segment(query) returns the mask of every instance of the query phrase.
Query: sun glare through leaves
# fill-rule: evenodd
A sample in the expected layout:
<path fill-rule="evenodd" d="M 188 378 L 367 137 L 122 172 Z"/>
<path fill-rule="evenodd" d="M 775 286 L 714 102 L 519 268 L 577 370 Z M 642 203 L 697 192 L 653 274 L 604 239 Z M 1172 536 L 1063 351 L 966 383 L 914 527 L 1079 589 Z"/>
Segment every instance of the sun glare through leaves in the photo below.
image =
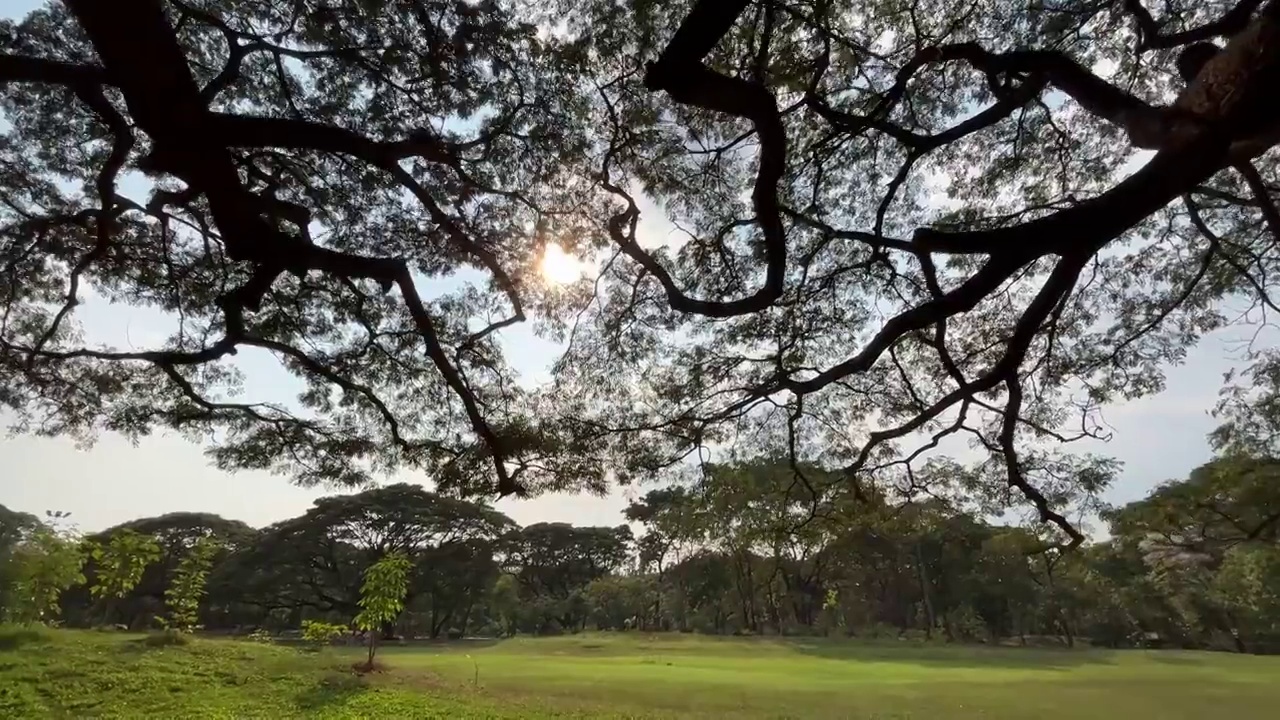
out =
<path fill-rule="evenodd" d="M 582 278 L 585 273 L 585 263 L 567 252 L 557 243 L 549 243 L 544 250 L 540 265 L 540 271 L 543 277 L 549 284 L 556 285 L 570 284 Z"/>

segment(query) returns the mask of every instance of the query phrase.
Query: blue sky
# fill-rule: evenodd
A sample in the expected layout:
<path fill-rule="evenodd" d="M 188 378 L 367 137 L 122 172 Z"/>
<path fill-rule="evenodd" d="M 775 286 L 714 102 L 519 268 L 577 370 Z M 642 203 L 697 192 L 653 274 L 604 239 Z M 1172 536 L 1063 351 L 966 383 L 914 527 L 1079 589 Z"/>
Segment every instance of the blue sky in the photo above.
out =
<path fill-rule="evenodd" d="M 260 472 L 223 473 L 208 465 L 200 447 L 175 436 L 152 437 L 135 447 L 121 437 L 107 435 L 91 449 L 78 449 L 71 440 L 0 436 L 0 504 L 23 511 L 65 510 L 82 530 L 93 531 L 131 518 L 182 510 L 212 512 L 260 526 L 304 511 L 313 499 L 330 491 L 294 487 L 284 478 Z M 1215 425 L 1209 414 L 1225 371 L 1238 364 L 1241 339 L 1252 333 L 1239 328 L 1211 336 L 1190 352 L 1184 365 L 1170 370 L 1167 390 L 1159 396 L 1107 408 L 1103 416 L 1115 432 L 1111 444 L 1090 448 L 1123 460 L 1126 468 L 1107 498 L 1117 503 L 1140 497 L 1159 481 L 1183 476 L 1211 455 L 1204 436 Z M 552 495 L 530 500 L 502 499 L 495 506 L 523 524 L 542 520 L 616 525 L 632 491 L 619 490 L 604 498 L 573 495 Z M 81 309 L 81 318 L 92 339 L 108 340 L 121 347 L 149 347 L 168 335 L 169 323 L 159 314 L 90 302 Z M 523 375 L 532 379 L 544 377 L 558 347 L 534 336 L 526 326 L 504 332 L 503 339 L 510 359 Z M 256 399 L 288 399 L 283 373 L 268 354 L 244 351 L 238 361 L 250 377 L 246 390 Z M 30 0 L 0 0 L 0 16 L 15 17 L 42 3 Z M 405 475 L 395 479 L 422 482 L 423 476 Z"/>

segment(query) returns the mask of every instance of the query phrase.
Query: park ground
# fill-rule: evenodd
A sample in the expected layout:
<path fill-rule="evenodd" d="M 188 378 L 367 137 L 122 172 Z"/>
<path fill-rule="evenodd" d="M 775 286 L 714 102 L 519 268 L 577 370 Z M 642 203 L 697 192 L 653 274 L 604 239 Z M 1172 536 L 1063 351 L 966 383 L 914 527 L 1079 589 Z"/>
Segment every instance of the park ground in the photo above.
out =
<path fill-rule="evenodd" d="M 109 632 L 0 628 L 0 717 L 187 718 L 542 718 L 546 717 L 865 718 L 1162 718 L 1273 718 L 1280 703 L 1280 658 L 1198 652 L 1037 649 L 817 640 L 610 634 L 386 648 L 378 655 L 386 667 L 363 676 L 350 669 L 361 657 L 360 648 L 336 648 L 315 652 L 238 640 L 194 639 L 182 646 L 153 646 L 142 636 Z"/>

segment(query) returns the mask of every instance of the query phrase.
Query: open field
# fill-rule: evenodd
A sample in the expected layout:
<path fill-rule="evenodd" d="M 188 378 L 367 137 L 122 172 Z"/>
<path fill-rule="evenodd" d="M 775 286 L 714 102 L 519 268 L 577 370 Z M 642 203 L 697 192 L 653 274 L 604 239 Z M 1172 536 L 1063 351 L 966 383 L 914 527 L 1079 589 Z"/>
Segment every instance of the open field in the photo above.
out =
<path fill-rule="evenodd" d="M 384 649 L 386 671 L 358 677 L 348 669 L 361 655 L 356 647 L 313 653 L 240 641 L 196 640 L 183 647 L 148 647 L 138 636 L 103 632 L 8 629 L 0 630 L 0 717 L 469 718 L 611 717 L 980 718 L 1272 718 L 1280 699 L 1280 658 L 1165 651 L 1049 650 L 821 641 L 630 635 L 593 635 Z"/>

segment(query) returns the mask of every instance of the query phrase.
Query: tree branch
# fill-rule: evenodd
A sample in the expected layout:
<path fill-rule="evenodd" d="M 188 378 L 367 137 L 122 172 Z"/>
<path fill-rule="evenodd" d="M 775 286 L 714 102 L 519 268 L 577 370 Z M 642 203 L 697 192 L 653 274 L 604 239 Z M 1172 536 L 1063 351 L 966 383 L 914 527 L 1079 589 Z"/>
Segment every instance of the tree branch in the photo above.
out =
<path fill-rule="evenodd" d="M 761 82 L 730 77 L 708 68 L 701 61 L 726 33 L 749 3 L 744 0 L 698 0 L 657 61 L 648 65 L 644 81 L 649 91 L 666 91 L 675 102 L 750 120 L 759 139 L 759 163 L 752 199 L 765 244 L 766 277 L 763 287 L 749 297 L 727 302 L 697 300 L 686 295 L 677 287 L 667 271 L 632 240 L 628 242 L 610 225 L 612 237 L 626 253 L 660 279 L 666 291 L 670 305 L 678 311 L 717 317 L 727 317 L 760 311 L 775 302 L 783 294 L 787 252 L 785 233 L 780 216 L 777 186 L 785 171 L 787 144 L 785 132 L 774 96 Z"/>
<path fill-rule="evenodd" d="M 1236 169 L 1241 175 L 1252 194 L 1275 241 L 1280 242 L 1280 211 L 1271 196 L 1270 190 L 1254 165 L 1250 161 L 1236 164 Z"/>
<path fill-rule="evenodd" d="M 33 57 L 9 54 L 0 54 L 0 84 L 11 82 L 36 82 L 75 86 L 111 84 L 105 71 L 100 65 L 76 64 Z"/>
<path fill-rule="evenodd" d="M 256 263 L 267 283 L 255 289 L 264 292 L 282 268 L 296 271 L 317 270 L 341 276 L 367 278 L 398 286 L 430 357 L 451 389 L 462 401 L 474 432 L 491 449 L 501 495 L 521 491 L 507 471 L 499 440 L 479 410 L 475 396 L 448 359 L 438 339 L 434 325 L 417 292 L 407 264 L 401 259 L 364 257 L 323 248 L 275 230 L 258 213 L 256 199 L 242 187 L 228 146 L 217 142 L 216 125 L 191 74 L 183 52 L 158 0 L 119 0 L 108 5 L 94 0 L 65 0 L 111 74 L 117 78 L 133 119 L 154 141 L 158 168 L 177 176 L 204 194 L 231 259 Z M 117 32 L 122 24 L 132 29 L 128 35 Z"/>
<path fill-rule="evenodd" d="M 1166 49 L 1211 40 L 1215 37 L 1233 35 L 1244 29 L 1249 23 L 1256 9 L 1261 6 L 1264 0 L 1241 0 L 1221 17 L 1198 27 L 1179 32 L 1166 34 L 1161 31 L 1161 23 L 1156 21 L 1140 0 L 1124 0 L 1124 7 L 1135 20 L 1139 34 L 1138 52 L 1156 49 Z"/>

